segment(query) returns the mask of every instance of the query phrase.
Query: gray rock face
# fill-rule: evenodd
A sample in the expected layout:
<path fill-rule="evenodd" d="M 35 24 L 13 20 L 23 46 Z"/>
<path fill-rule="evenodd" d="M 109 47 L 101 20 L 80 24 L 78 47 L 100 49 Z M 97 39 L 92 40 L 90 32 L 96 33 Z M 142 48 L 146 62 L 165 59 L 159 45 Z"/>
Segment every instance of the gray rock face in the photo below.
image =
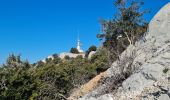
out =
<path fill-rule="evenodd" d="M 107 95 L 103 95 L 98 97 L 89 97 L 88 100 L 108 100 L 113 100 L 113 95 L 109 94 L 105 94 Z M 86 98 L 81 98 L 78 100 L 87 100 Z"/>
<path fill-rule="evenodd" d="M 111 68 L 107 70 L 107 77 L 105 77 L 105 83 L 100 86 L 92 92 L 86 95 L 82 98 L 79 100 L 134 100 L 151 100 L 155 99 L 162 100 L 170 100 L 170 3 L 166 5 L 156 14 L 156 15 L 152 20 L 149 25 L 149 29 L 147 34 L 146 35 L 146 42 L 142 41 L 138 41 L 135 46 L 130 45 L 127 49 L 127 50 L 123 52 L 119 61 L 114 62 Z M 109 88 L 108 86 L 116 85 L 113 83 L 118 79 L 115 78 L 119 76 L 121 79 L 121 73 L 122 67 L 124 72 L 128 72 L 129 68 L 135 72 L 132 75 L 121 84 L 116 84 L 121 86 L 119 86 L 118 90 L 117 88 L 116 91 L 109 92 L 109 94 L 107 94 Z M 109 98 L 105 97 L 109 96 Z"/>
<path fill-rule="evenodd" d="M 170 38 L 170 33 L 169 35 L 170 29 L 170 4 L 168 4 L 164 6 L 156 15 L 152 20 L 150 23 L 149 28 L 149 33 L 148 37 L 154 36 L 156 39 L 157 40 L 165 38 Z"/>
<path fill-rule="evenodd" d="M 168 95 L 164 94 L 163 94 L 157 99 L 162 100 L 169 100 L 170 99 Z"/>

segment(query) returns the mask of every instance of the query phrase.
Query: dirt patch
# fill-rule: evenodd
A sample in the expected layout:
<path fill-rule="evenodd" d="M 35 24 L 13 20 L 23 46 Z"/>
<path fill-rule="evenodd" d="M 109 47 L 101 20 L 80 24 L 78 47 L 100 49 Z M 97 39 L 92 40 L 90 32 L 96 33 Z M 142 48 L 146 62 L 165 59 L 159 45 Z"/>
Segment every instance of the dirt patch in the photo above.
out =
<path fill-rule="evenodd" d="M 105 77 L 107 73 L 106 72 L 102 72 L 104 73 L 101 73 L 95 77 L 87 83 L 83 85 L 78 89 L 75 90 L 75 93 L 74 91 L 68 99 L 69 100 L 76 100 L 82 96 L 92 91 L 100 84 L 100 80 L 104 77 Z"/>

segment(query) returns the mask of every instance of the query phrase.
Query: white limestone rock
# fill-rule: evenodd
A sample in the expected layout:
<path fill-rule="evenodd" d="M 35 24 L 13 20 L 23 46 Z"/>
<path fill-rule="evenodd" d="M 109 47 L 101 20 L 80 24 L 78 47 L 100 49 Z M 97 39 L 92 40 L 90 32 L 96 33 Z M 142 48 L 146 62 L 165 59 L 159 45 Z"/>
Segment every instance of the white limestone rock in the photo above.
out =
<path fill-rule="evenodd" d="M 91 51 L 88 56 L 88 59 L 92 59 L 91 58 L 95 53 L 96 55 L 96 51 Z"/>
<path fill-rule="evenodd" d="M 84 98 L 78 99 L 81 100 L 113 100 L 113 95 L 109 94 L 105 94 L 107 95 L 104 95 L 97 97 Z"/>
<path fill-rule="evenodd" d="M 120 76 L 121 78 L 120 68 L 122 68 L 123 67 L 125 72 L 127 71 L 129 66 L 133 69 L 136 70 L 131 76 L 122 83 L 122 87 L 119 87 L 112 97 L 108 99 L 104 99 L 102 100 L 107 100 L 111 99 L 116 100 L 151 100 L 155 99 L 162 100 L 169 100 L 170 96 L 170 3 L 169 3 L 163 7 L 156 15 L 152 20 L 149 25 L 148 33 L 145 35 L 146 40 L 145 42 L 139 41 L 137 42 L 135 46 L 129 46 L 126 51 L 123 52 L 121 56 L 120 61 L 117 61 L 113 63 L 112 67 L 107 70 L 107 77 L 104 77 L 110 79 L 108 82 L 106 79 L 106 82 L 90 93 L 89 93 L 80 99 L 81 100 L 90 100 L 89 98 L 93 98 L 92 100 L 101 100 L 98 97 L 109 95 L 110 94 L 104 94 L 107 88 L 108 83 L 110 85 L 112 84 L 112 80 L 115 80 L 115 77 Z"/>

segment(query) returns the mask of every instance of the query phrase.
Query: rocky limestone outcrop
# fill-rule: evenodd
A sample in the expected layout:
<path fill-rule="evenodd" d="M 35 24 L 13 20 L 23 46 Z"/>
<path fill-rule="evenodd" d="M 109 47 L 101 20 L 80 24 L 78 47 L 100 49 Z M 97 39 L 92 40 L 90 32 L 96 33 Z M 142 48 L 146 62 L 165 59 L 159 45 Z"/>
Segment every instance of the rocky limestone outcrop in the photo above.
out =
<path fill-rule="evenodd" d="M 148 31 L 145 36 L 138 41 L 135 45 L 130 45 L 127 49 L 127 50 L 122 53 L 120 59 L 112 64 L 111 68 L 110 68 L 106 71 L 107 75 L 103 78 L 103 83 L 91 92 L 87 94 L 80 98 L 78 99 L 81 100 L 156 100 L 154 99 L 163 100 L 170 100 L 170 3 L 169 3 L 163 7 L 156 15 L 151 21 L 149 25 Z M 132 74 L 127 78 L 121 74 Z M 129 73 L 132 72 L 134 73 Z"/>

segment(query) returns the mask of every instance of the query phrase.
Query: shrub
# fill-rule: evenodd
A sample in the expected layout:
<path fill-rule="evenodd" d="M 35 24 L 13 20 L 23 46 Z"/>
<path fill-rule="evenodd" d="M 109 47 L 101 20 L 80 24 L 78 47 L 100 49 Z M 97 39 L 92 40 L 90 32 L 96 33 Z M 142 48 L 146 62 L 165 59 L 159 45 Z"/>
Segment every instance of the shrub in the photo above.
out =
<path fill-rule="evenodd" d="M 90 46 L 88 50 L 86 52 L 85 57 L 87 58 L 90 52 L 92 51 L 96 51 L 97 49 L 97 47 L 93 45 L 94 46 Z"/>
<path fill-rule="evenodd" d="M 165 68 L 163 71 L 163 73 L 167 74 L 166 73 L 169 71 L 169 68 Z"/>
<path fill-rule="evenodd" d="M 78 48 L 71 48 L 70 53 L 78 54 L 80 52 L 76 49 Z"/>
<path fill-rule="evenodd" d="M 96 68 L 97 73 L 104 72 L 105 71 L 110 67 L 107 60 L 108 59 L 107 56 L 108 58 L 107 53 L 107 49 L 103 48 L 99 48 L 97 52 L 96 51 L 96 55 L 95 53 L 90 60 L 93 65 L 94 63 L 94 65 Z"/>
<path fill-rule="evenodd" d="M 70 58 L 67 54 L 64 58 L 65 60 L 69 60 Z"/>

